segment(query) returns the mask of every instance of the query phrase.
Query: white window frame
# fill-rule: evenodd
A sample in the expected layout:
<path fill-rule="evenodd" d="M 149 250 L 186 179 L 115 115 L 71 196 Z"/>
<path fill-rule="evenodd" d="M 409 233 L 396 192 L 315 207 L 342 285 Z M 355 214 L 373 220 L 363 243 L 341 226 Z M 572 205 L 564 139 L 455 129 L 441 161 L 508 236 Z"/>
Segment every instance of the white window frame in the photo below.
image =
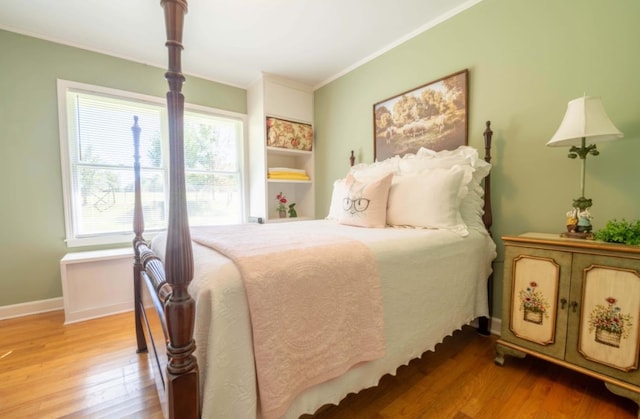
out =
<path fill-rule="evenodd" d="M 81 237 L 76 237 L 74 225 L 73 197 L 73 178 L 71 172 L 70 139 L 69 119 L 73 117 L 73 112 L 68 108 L 74 104 L 67 102 L 67 92 L 73 91 L 114 97 L 120 99 L 160 105 L 166 114 L 166 99 L 148 95 L 61 79 L 57 79 L 57 85 L 61 167 L 65 222 L 65 230 L 67 247 L 74 247 L 131 243 L 134 236 L 133 232 L 117 234 L 104 234 Z M 185 103 L 185 111 L 190 111 L 206 114 L 213 116 L 240 120 L 242 127 L 242 135 L 239 153 L 240 180 L 242 187 L 241 219 L 246 223 L 248 210 L 248 188 L 247 139 L 247 115 L 240 113 Z M 167 118 L 163 116 L 162 139 L 161 145 L 163 158 L 167 161 L 163 162 L 166 190 L 168 195 L 168 166 L 168 135 Z M 147 232 L 144 237 L 149 238 L 154 234 Z"/>

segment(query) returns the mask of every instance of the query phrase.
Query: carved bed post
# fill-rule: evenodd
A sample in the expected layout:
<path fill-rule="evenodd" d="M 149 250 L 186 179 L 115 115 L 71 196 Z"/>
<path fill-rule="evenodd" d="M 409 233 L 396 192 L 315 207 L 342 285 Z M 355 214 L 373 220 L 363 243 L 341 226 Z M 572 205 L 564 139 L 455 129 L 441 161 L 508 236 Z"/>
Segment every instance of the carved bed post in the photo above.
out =
<path fill-rule="evenodd" d="M 194 356 L 195 344 L 193 337 L 195 314 L 195 303 L 189 294 L 187 288 L 193 276 L 193 259 L 187 212 L 184 166 L 184 141 L 183 137 L 184 99 L 181 90 L 185 79 L 181 71 L 182 34 L 184 16 L 187 11 L 187 0 L 162 0 L 161 4 L 164 9 L 169 63 L 168 70 L 165 74 L 170 90 L 167 95 L 170 143 L 170 187 L 169 215 L 165 261 L 166 280 L 172 286 L 172 292 L 165 304 L 168 338 L 167 349 L 168 361 L 167 370 L 169 415 L 173 417 L 187 418 L 199 416 L 198 366 Z"/>
<path fill-rule="evenodd" d="M 491 182 L 490 180 L 491 172 L 484 178 L 484 203 L 483 208 L 484 212 L 483 217 L 483 221 L 486 228 L 491 236 L 492 217 L 491 194 Z M 487 283 L 488 303 L 489 317 L 483 317 L 479 318 L 479 327 L 478 332 L 483 335 L 487 336 L 491 334 L 490 327 L 490 321 L 492 314 L 493 274 L 492 272 L 488 279 Z M 491 123 L 490 121 L 486 121 L 486 128 L 483 134 L 485 146 L 485 154 L 484 159 L 487 163 L 491 163 L 491 144 L 493 132 L 490 127 Z"/>
<path fill-rule="evenodd" d="M 490 178 L 491 174 L 489 173 L 486 177 L 484 183 L 484 211 L 483 220 L 487 230 L 491 233 L 492 220 L 491 191 L 491 185 Z M 491 163 L 491 145 L 493 132 L 490 127 L 491 123 L 490 121 L 486 121 L 486 128 L 484 132 L 485 152 L 485 156 L 484 158 L 487 163 Z"/>
<path fill-rule="evenodd" d="M 144 225 L 141 198 L 140 171 L 140 166 L 139 143 L 141 129 L 138 125 L 138 117 L 134 115 L 134 124 L 131 129 L 133 134 L 134 144 L 134 153 L 135 193 L 134 216 L 133 228 L 135 235 L 133 240 L 134 258 L 133 272 L 134 295 L 135 329 L 136 331 L 137 349 L 137 353 L 147 352 L 147 347 L 142 324 L 142 286 L 141 273 L 143 269 L 138 244 L 144 241 L 142 234 L 144 230 Z"/>

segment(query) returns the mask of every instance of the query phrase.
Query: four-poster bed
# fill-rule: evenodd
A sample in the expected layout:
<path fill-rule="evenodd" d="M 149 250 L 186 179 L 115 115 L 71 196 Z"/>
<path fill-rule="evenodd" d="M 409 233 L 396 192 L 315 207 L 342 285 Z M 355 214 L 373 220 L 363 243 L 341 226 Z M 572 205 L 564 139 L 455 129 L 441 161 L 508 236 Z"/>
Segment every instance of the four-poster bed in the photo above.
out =
<path fill-rule="evenodd" d="M 362 218 L 317 220 L 274 224 L 213 227 L 209 229 L 188 228 L 183 153 L 183 81 L 180 61 L 183 18 L 188 6 L 184 0 L 163 0 L 169 57 L 167 101 L 170 125 L 170 190 L 168 233 L 149 244 L 142 237 L 144 228 L 140 187 L 139 134 L 137 119 L 133 129 L 135 149 L 134 276 L 136 328 L 138 352 L 146 351 L 150 328 L 141 294 L 147 289 L 161 322 L 164 336 L 157 345 L 149 338 L 150 346 L 162 353 L 155 363 L 166 370 L 159 378 L 159 394 L 169 417 L 295 417 L 315 411 L 324 404 L 339 402 L 345 395 L 376 384 L 380 377 L 430 349 L 451 333 L 476 318 L 481 318 L 481 329 L 488 333 L 488 299 L 486 287 L 496 249 L 488 233 L 491 222 L 489 170 L 491 131 L 487 121 L 484 160 L 478 158 L 475 150 L 434 153 L 424 150 L 424 155 L 377 164 L 353 166 L 345 184 L 334 189 L 340 196 L 331 203 L 350 207 L 352 216 L 361 216 L 363 199 L 373 206 L 377 198 L 339 194 L 356 185 L 364 190 L 374 183 L 361 180 L 381 171 L 405 172 L 406 176 L 386 177 L 388 196 L 399 195 L 401 178 L 423 187 L 433 179 L 456 180 L 455 192 L 445 191 L 455 203 L 456 219 L 465 221 L 454 228 L 362 228 Z M 278 250 L 262 244 L 278 241 L 283 236 Z M 271 267 L 270 260 L 286 267 L 285 271 Z M 319 330 L 304 329 L 315 322 Z M 305 366 L 306 353 L 314 358 Z M 426 188 L 437 190 L 441 184 Z"/>

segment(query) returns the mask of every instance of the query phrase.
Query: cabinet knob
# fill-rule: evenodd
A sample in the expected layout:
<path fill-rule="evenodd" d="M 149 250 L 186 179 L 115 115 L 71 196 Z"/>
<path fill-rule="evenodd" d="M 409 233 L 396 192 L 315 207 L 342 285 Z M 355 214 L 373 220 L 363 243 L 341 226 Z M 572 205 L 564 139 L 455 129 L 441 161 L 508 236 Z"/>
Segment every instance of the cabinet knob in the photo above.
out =
<path fill-rule="evenodd" d="M 567 299 L 563 297 L 563 298 L 560 299 L 561 307 L 561 309 L 564 309 L 567 303 Z"/>
<path fill-rule="evenodd" d="M 574 313 L 577 312 L 578 304 L 578 302 L 577 301 L 573 301 L 570 303 L 570 307 L 571 306 Z"/>

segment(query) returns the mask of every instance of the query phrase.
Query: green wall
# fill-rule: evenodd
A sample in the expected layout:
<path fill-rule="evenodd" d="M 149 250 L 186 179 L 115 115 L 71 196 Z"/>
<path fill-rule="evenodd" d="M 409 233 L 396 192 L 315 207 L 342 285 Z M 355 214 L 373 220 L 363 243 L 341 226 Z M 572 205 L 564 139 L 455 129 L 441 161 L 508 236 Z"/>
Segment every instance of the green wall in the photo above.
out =
<path fill-rule="evenodd" d="M 493 176 L 494 236 L 499 246 L 494 303 L 501 302 L 502 235 L 530 231 L 553 232 L 564 229 L 564 215 L 579 192 L 579 162 L 566 159 L 567 149 L 544 147 L 562 120 L 568 101 L 584 94 L 601 96 L 609 115 L 625 136 L 623 140 L 598 146 L 601 156 L 588 158 L 586 195 L 594 200 L 595 229 L 611 218 L 640 219 L 640 184 L 635 162 L 640 153 L 640 49 L 636 45 L 640 35 L 640 3 L 636 0 L 566 0 L 562 1 L 486 0 L 315 91 L 316 170 L 317 215 L 322 218 L 328 210 L 333 180 L 345 176 L 349 150 L 355 150 L 359 161 L 373 161 L 372 105 L 378 101 L 465 68 L 470 70 L 470 145 L 481 148 L 485 120 L 491 119 L 494 131 Z M 0 46 L 3 56 L 0 84 L 0 216 L 1 223 L 0 248 L 0 306 L 51 298 L 61 296 L 59 260 L 68 250 L 65 245 L 57 112 L 56 79 L 60 78 L 163 97 L 167 89 L 161 69 L 14 34 L 0 30 Z M 246 113 L 246 91 L 231 86 L 188 77 L 184 92 L 188 102 L 237 112 Z"/>
<path fill-rule="evenodd" d="M 0 30 L 0 50 L 3 54 L 0 69 L 0 203 L 0 297 L 0 306 L 47 299 L 62 296 L 59 261 L 67 251 L 91 250 L 87 248 L 67 248 L 64 242 L 65 234 L 60 159 L 56 80 L 63 79 L 163 97 L 168 89 L 164 76 L 165 70 L 32 38 Z M 246 114 L 246 90 L 187 76 L 187 82 L 183 89 L 187 102 Z M 163 49 L 163 42 L 159 41 L 158 47 Z"/>
<path fill-rule="evenodd" d="M 492 188 L 494 216 L 493 234 L 499 246 L 499 256 L 496 264 L 495 315 L 500 316 L 502 257 L 501 236 L 531 231 L 559 232 L 564 229 L 565 213 L 579 194 L 579 161 L 567 159 L 568 148 L 544 147 L 561 122 L 568 101 L 584 94 L 601 97 L 609 116 L 625 135 L 624 140 L 598 145 L 601 156 L 587 158 L 586 195 L 594 200 L 592 211 L 596 230 L 612 218 L 640 219 L 640 179 L 637 166 L 640 155 L 640 49 L 637 44 L 640 39 L 640 3 L 636 0 L 538 0 L 484 0 L 455 17 L 408 41 L 316 91 L 315 103 L 317 214 L 326 214 L 331 196 L 332 181 L 345 175 L 349 150 L 354 149 L 359 161 L 373 161 L 373 138 L 372 105 L 379 101 L 465 68 L 470 70 L 469 144 L 483 149 L 482 134 L 485 120 L 491 120 L 494 133 Z"/>

